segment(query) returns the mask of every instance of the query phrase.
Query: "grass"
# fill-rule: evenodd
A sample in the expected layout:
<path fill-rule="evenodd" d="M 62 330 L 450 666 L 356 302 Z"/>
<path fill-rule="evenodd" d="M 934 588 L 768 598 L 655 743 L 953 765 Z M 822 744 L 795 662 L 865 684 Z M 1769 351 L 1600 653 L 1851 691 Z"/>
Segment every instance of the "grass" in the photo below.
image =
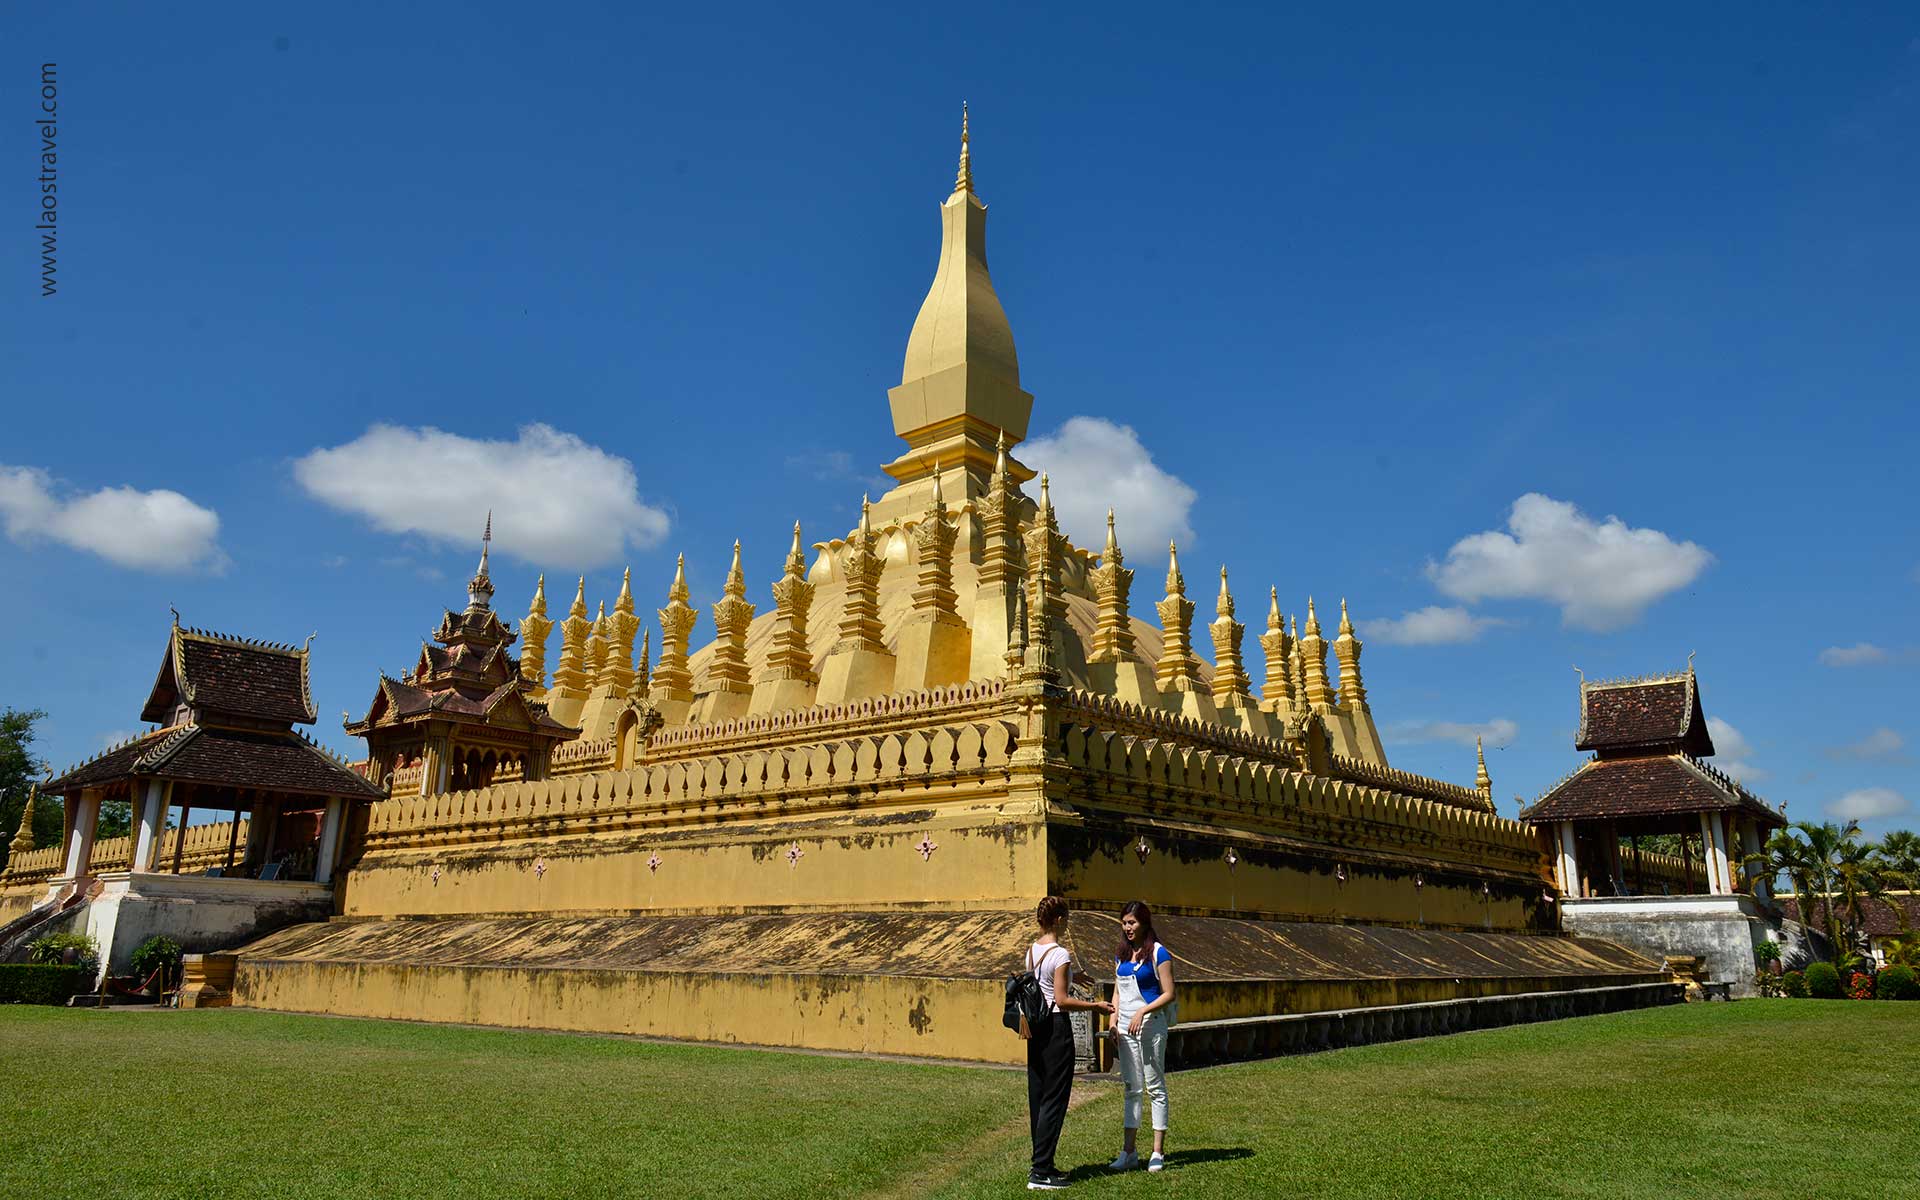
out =
<path fill-rule="evenodd" d="M 0 1196 L 496 1196 L 1005 1197 L 1022 1191 L 1027 1150 L 1023 1076 L 1009 1072 L 565 1036 L 325 1019 L 253 1012 L 100 1012 L 1 1008 Z M 1069 1195 L 1210 1197 L 1888 1197 L 1920 1194 L 1920 1003 L 1751 1001 L 1669 1008 L 1506 1029 L 1174 1075 L 1171 1169 L 1159 1176 L 1108 1177 L 1100 1167 L 1117 1149 L 1120 1096 L 1112 1083 L 1080 1083 L 1058 1161 L 1079 1180 Z"/>

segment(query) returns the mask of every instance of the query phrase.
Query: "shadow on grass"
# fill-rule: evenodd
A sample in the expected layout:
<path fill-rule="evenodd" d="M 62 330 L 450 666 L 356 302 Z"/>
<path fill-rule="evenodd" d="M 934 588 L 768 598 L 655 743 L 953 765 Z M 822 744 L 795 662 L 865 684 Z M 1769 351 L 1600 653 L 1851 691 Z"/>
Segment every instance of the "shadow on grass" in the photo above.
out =
<path fill-rule="evenodd" d="M 1207 1148 L 1169 1151 L 1165 1156 L 1167 1169 L 1171 1170 L 1206 1164 L 1246 1159 L 1255 1156 L 1255 1150 L 1245 1147 Z M 1080 1182 L 1090 1179 L 1112 1177 L 1115 1173 L 1108 1170 L 1104 1164 L 1090 1164 L 1077 1167 L 1067 1173 L 1071 1181 Z M 1139 1169 L 1143 1171 L 1146 1159 L 1143 1153 Z"/>

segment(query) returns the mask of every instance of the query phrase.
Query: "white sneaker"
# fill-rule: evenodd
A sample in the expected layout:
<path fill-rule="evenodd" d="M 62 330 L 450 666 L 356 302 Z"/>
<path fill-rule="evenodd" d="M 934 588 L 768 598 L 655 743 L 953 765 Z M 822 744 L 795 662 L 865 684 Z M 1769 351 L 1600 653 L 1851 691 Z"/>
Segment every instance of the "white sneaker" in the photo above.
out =
<path fill-rule="evenodd" d="M 1109 1164 L 1107 1170 L 1115 1172 L 1121 1172 L 1136 1169 L 1140 1164 L 1136 1153 L 1130 1151 L 1124 1151 Z"/>
<path fill-rule="evenodd" d="M 1164 1154 L 1155 1152 L 1151 1155 L 1148 1161 L 1146 1169 L 1150 1172 L 1160 1172 L 1164 1170 L 1165 1166 Z"/>

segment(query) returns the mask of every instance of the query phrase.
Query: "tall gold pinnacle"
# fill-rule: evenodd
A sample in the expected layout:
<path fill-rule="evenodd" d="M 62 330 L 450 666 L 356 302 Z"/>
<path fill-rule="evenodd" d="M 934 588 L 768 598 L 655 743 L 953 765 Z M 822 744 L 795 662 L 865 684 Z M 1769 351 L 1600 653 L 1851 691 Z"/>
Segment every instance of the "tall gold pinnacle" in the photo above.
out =
<path fill-rule="evenodd" d="M 966 104 L 963 100 L 963 118 L 960 155 L 954 192 L 971 194 L 975 191 L 971 170 L 969 142 L 970 141 L 968 111 Z"/>

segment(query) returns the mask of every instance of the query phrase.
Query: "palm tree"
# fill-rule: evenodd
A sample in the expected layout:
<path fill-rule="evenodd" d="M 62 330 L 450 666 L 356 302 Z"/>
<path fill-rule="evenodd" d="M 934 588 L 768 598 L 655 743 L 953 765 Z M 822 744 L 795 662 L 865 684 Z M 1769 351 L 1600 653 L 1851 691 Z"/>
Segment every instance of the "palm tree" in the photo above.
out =
<path fill-rule="evenodd" d="M 1876 857 L 1889 880 L 1908 890 L 1920 890 L 1920 836 L 1911 831 L 1897 830 L 1886 834 L 1875 848 Z"/>
<path fill-rule="evenodd" d="M 1880 860 L 1877 845 L 1849 838 L 1842 841 L 1833 860 L 1833 887 L 1840 900 L 1850 936 L 1855 935 L 1864 921 L 1864 902 L 1872 898 L 1897 908 L 1886 894 L 1886 871 Z"/>
<path fill-rule="evenodd" d="M 1856 843 L 1860 832 L 1857 822 L 1850 821 L 1845 824 L 1798 822 L 1771 835 L 1762 853 L 1747 856 L 1747 864 L 1761 868 L 1755 880 L 1785 874 L 1800 901 L 1801 922 L 1812 927 L 1816 899 L 1823 902 L 1824 920 L 1821 924 L 1838 956 L 1847 952 L 1834 911 L 1834 893 L 1836 886 L 1836 867 L 1848 843 Z M 1857 885 L 1865 879 L 1856 874 Z"/>

